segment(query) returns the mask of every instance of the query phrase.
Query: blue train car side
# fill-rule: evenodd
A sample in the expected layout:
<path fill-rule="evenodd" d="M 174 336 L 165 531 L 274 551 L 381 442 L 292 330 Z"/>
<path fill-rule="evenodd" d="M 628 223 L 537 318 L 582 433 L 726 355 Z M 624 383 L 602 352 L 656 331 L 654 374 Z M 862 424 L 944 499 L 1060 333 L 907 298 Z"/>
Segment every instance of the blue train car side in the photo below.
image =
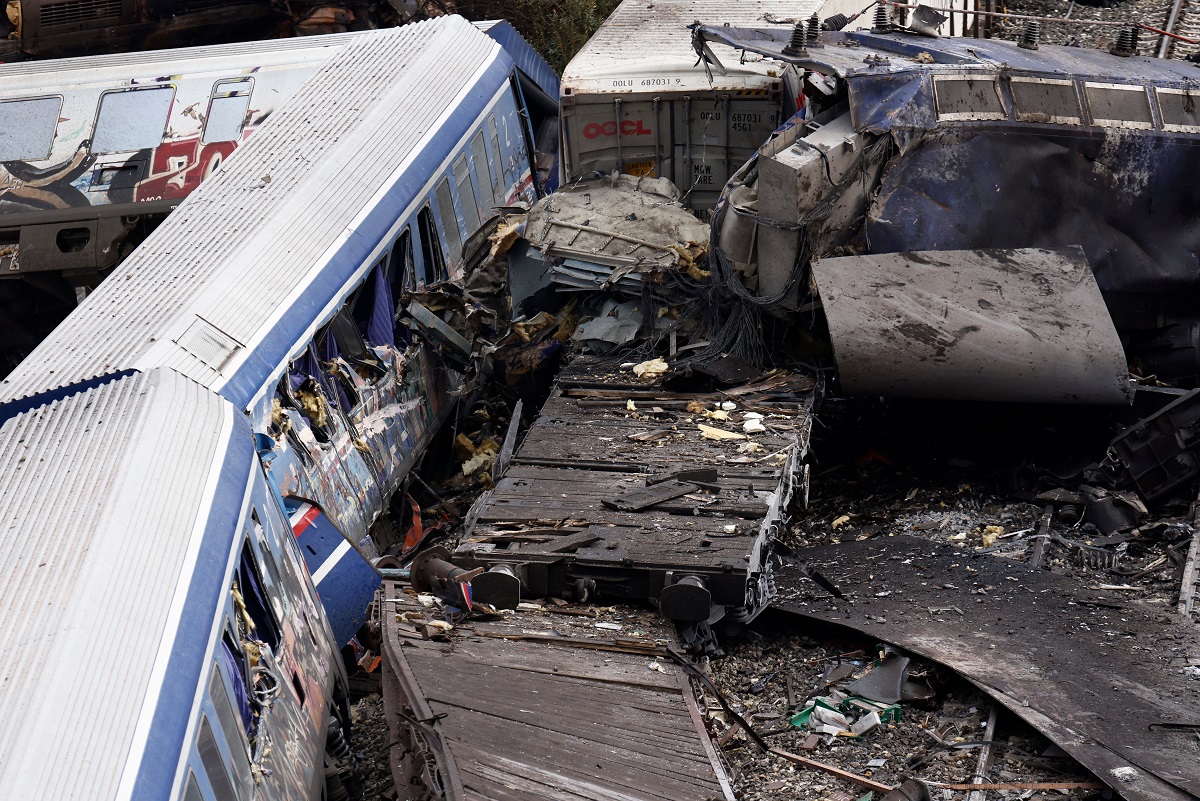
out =
<path fill-rule="evenodd" d="M 0 550 L 10 571 L 0 588 L 5 624 L 0 634 L 5 689 L 0 706 L 8 722 L 0 733 L 0 796 L 7 798 L 314 798 L 326 780 L 323 756 L 331 720 L 344 713 L 346 677 L 327 621 L 282 510 L 254 453 L 250 426 L 232 405 L 172 370 L 158 369 L 118 379 L 12 417 L 0 429 L 5 480 L 0 502 L 6 522 Z"/>
<path fill-rule="evenodd" d="M 532 134 L 541 114 L 527 105 L 515 61 L 497 42 L 457 16 L 355 36 L 210 177 L 0 385 L 0 435 L 32 437 L 67 468 L 46 472 L 16 470 L 26 439 L 13 439 L 0 458 L 11 463 L 0 497 L 25 524 L 0 535 L 0 547 L 31 581 L 0 589 L 7 614 L 30 599 L 59 598 L 86 574 L 81 590 L 104 601 L 93 608 L 66 600 L 36 619 L 62 642 L 62 667 L 39 671 L 27 646 L 39 636 L 24 624 L 4 633 L 5 676 L 21 676 L 22 697 L 6 691 L 0 709 L 23 723 L 0 733 L 0 797 L 179 798 L 191 801 L 320 798 L 327 775 L 339 775 L 345 691 L 338 647 L 352 635 L 379 579 L 371 560 L 397 539 L 386 521 L 387 504 L 473 377 L 472 343 L 458 349 L 435 346 L 427 332 L 444 324 L 410 302 L 464 276 L 467 242 L 500 207 L 538 196 Z M 40 584 L 36 565 L 50 553 L 55 584 Z M 75 665 L 85 665 L 86 704 L 71 685 Z M 79 555 L 75 543 L 84 529 L 96 541 Z M 105 526 L 94 531 L 86 514 L 101 512 Z M 406 308 L 427 327 L 406 324 Z"/>
<path fill-rule="evenodd" d="M 124 264 L 2 383 L 0 400 L 13 400 L 87 383 L 107 374 L 169 366 L 218 393 L 248 414 L 275 483 L 286 498 L 316 504 L 352 547 L 329 552 L 330 566 L 306 549 L 311 571 L 334 583 L 319 588 L 329 603 L 365 603 L 363 582 L 350 600 L 336 598 L 341 584 L 332 579 L 340 559 L 368 561 L 395 542 L 389 526 L 379 524 L 389 500 L 453 407 L 454 396 L 471 379 L 469 353 L 451 357 L 396 320 L 405 297 L 463 278 L 466 243 L 500 207 L 535 200 L 539 192 L 533 160 L 533 125 L 553 110 L 530 111 L 521 88 L 544 91 L 520 71 L 506 49 L 460 17 L 447 18 L 358 36 L 317 72 L 237 153 L 191 195 Z M 536 55 L 513 44 L 527 63 Z"/>

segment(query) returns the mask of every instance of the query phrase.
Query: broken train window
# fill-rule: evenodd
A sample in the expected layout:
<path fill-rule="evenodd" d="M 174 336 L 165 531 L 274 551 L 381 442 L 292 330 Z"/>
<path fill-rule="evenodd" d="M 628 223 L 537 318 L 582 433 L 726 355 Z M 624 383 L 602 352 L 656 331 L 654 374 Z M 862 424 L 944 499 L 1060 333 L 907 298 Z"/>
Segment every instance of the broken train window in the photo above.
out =
<path fill-rule="evenodd" d="M 447 241 L 450 266 L 456 264 L 461 260 L 463 233 L 460 227 L 448 178 L 443 178 L 438 184 L 435 191 L 435 195 L 442 231 Z M 444 280 L 449 276 L 444 267 L 439 273 L 438 279 Z"/>
<path fill-rule="evenodd" d="M 327 352 L 329 356 L 327 363 L 331 378 L 336 384 L 341 398 L 347 405 L 343 408 L 347 413 L 361 402 L 363 389 L 386 375 L 387 369 L 384 363 L 364 342 L 352 317 L 349 306 L 343 306 L 327 327 L 325 335 Z"/>
<path fill-rule="evenodd" d="M 405 290 L 413 290 L 416 285 L 415 265 L 413 255 L 411 230 L 406 226 L 393 245 L 389 262 L 389 273 L 393 298 L 399 298 Z"/>
<path fill-rule="evenodd" d="M 351 303 L 353 308 L 352 315 L 358 331 L 366 343 L 371 346 L 387 345 L 395 347 L 394 325 L 395 309 L 392 294 L 392 286 L 388 276 L 388 261 L 386 257 L 379 260 L 369 273 L 366 279 L 353 296 Z"/>
<path fill-rule="evenodd" d="M 286 412 L 287 408 L 293 409 L 308 423 L 307 427 L 318 443 L 328 443 L 336 428 L 332 418 L 332 405 L 328 399 L 328 388 L 323 386 L 324 377 L 320 369 L 320 361 L 317 356 L 315 344 L 310 342 L 304 352 L 292 361 L 277 387 L 276 398 L 278 405 L 274 408 L 273 422 L 279 433 L 290 434 L 302 443 L 301 433 L 293 430 Z"/>
<path fill-rule="evenodd" d="M 203 144 L 236 141 L 241 138 L 246 120 L 253 83 L 251 78 L 221 81 L 215 83 L 206 118 L 201 139 Z"/>
<path fill-rule="evenodd" d="M 430 205 L 427 203 L 418 214 L 418 234 L 421 246 L 422 267 L 417 276 L 417 288 L 423 287 L 441 280 L 448 274 L 446 268 L 441 242 L 434 224 Z"/>
<path fill-rule="evenodd" d="M 260 648 L 264 644 L 273 653 L 281 641 L 280 625 L 272 608 L 261 570 L 249 541 L 244 540 L 242 554 L 232 591 L 235 607 L 239 615 L 239 631 L 244 649 L 250 655 L 251 647 Z"/>

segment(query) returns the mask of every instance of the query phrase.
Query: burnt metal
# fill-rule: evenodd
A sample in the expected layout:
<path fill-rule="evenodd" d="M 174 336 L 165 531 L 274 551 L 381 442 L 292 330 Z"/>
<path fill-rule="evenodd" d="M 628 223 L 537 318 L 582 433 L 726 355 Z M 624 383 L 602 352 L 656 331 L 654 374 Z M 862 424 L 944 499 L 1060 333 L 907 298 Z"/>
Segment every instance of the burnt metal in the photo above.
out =
<path fill-rule="evenodd" d="M 1162 408 L 1157 412 L 1139 421 L 1116 437 L 1110 444 L 1110 449 L 1122 469 L 1121 480 L 1123 485 L 1132 484 L 1147 503 L 1154 503 L 1167 497 L 1178 488 L 1200 475 L 1200 455 L 1196 452 L 1200 445 L 1200 390 L 1193 390 Z"/>
<path fill-rule="evenodd" d="M 659 597 L 659 609 L 667 617 L 673 620 L 689 622 L 698 622 L 707 620 L 711 613 L 712 599 L 703 579 L 697 576 L 689 575 L 664 588 Z"/>
<path fill-rule="evenodd" d="M 841 381 L 847 393 L 992 401 L 1067 403 L 1127 404 L 1133 395 L 1123 348 L 1083 249 L 1076 247 L 883 253 L 813 260 L 812 272 L 824 308 Z"/>
<path fill-rule="evenodd" d="M 1132 528 L 1138 521 L 1140 514 L 1136 508 L 1116 496 L 1105 493 L 1101 495 L 1093 495 L 1087 500 L 1086 512 L 1087 520 L 1096 526 L 1102 535 L 1107 535 Z"/>
<path fill-rule="evenodd" d="M 880 703 L 893 704 L 902 700 L 903 687 L 907 677 L 910 658 L 893 653 L 864 676 L 848 686 L 847 690 L 852 694 L 861 696 Z"/>
<path fill-rule="evenodd" d="M 1191 740 L 1150 732 L 1147 726 L 1165 721 L 1192 720 L 1200 703 L 1200 685 L 1182 676 L 1163 654 L 1200 652 L 1200 634 L 1192 623 L 1163 615 L 1161 608 L 1124 603 L 1113 610 L 1111 594 L 1090 588 L 1095 579 L 1029 570 L 1026 566 L 914 537 L 899 536 L 876 540 L 844 543 L 801 550 L 797 553 L 843 585 L 864 588 L 852 609 L 818 596 L 798 574 L 780 571 L 781 601 L 775 605 L 794 614 L 846 626 L 952 668 L 1037 729 L 1128 801 L 1189 801 L 1200 794 L 1200 765 L 1195 759 Z M 962 603 L 964 575 L 977 585 L 990 587 L 987 595 L 972 596 L 972 614 L 960 617 L 930 615 L 928 608 Z M 1108 647 L 1110 639 L 1096 632 L 1120 631 L 1140 647 Z M 1133 766 L 1139 777 L 1133 782 L 1119 782 L 1111 770 Z M 874 593 L 895 588 L 904 591 L 877 598 Z"/>

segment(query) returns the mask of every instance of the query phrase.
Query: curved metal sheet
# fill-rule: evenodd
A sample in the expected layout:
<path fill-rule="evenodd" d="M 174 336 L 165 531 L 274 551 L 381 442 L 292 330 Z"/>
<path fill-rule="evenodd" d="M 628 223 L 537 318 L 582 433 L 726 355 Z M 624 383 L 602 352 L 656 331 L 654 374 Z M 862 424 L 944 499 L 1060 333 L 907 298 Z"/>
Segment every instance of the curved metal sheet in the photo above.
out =
<path fill-rule="evenodd" d="M 842 257 L 813 261 L 813 274 L 825 311 L 842 384 L 849 393 L 992 401 L 1121 404 L 1133 399 L 1123 349 L 1082 248 L 1058 249 L 930 251 Z"/>

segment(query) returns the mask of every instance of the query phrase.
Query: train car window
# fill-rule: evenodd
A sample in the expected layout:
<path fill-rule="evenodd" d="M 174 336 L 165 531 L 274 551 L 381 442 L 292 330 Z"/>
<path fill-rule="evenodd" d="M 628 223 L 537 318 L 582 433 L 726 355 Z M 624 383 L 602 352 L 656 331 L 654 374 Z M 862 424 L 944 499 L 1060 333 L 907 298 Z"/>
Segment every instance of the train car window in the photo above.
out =
<path fill-rule="evenodd" d="M 320 344 L 320 350 L 322 357 L 320 361 L 323 371 L 323 379 L 335 406 L 347 413 L 359 404 L 360 398 L 352 378 L 347 374 L 338 340 L 332 331 L 331 326 L 327 325 L 318 335 L 317 340 Z M 344 312 L 344 307 L 339 313 Z"/>
<path fill-rule="evenodd" d="M 235 81 L 218 82 L 215 86 L 206 117 L 204 129 L 201 140 L 203 144 L 236 141 L 241 138 L 249 107 L 252 87 L 252 82 L 249 78 Z"/>
<path fill-rule="evenodd" d="M 218 665 L 214 663 L 209 690 L 209 695 L 217 715 L 218 724 L 231 753 L 231 764 L 237 779 L 237 787 L 248 787 L 252 784 L 247 736 L 245 731 L 238 725 Z"/>
<path fill-rule="evenodd" d="M 62 97 L 51 97 L 0 102 L 0 162 L 46 159 L 50 154 L 62 104 Z"/>
<path fill-rule="evenodd" d="M 249 679 L 244 651 L 239 644 L 231 622 L 227 619 L 221 642 L 221 650 L 225 665 L 225 673 L 229 677 L 233 690 L 233 700 L 236 704 L 238 717 L 247 736 L 252 742 L 255 734 L 255 722 L 249 692 Z"/>
<path fill-rule="evenodd" d="M 316 363 L 311 354 L 311 342 L 309 348 L 290 364 L 288 372 L 282 377 L 276 393 L 281 406 L 293 409 L 304 419 L 307 429 L 319 443 L 327 443 L 330 439 L 328 406 L 312 373 L 310 365 Z M 297 443 L 304 444 L 299 432 L 289 427 L 288 432 Z M 302 447 L 297 451 L 307 455 L 307 447 Z"/>
<path fill-rule="evenodd" d="M 397 299 L 407 291 L 416 288 L 416 266 L 413 260 L 413 230 L 405 227 L 391 247 L 391 258 L 388 268 L 388 276 L 391 282 L 391 293 L 392 299 Z"/>
<path fill-rule="evenodd" d="M 265 578 L 267 583 L 266 592 L 277 620 L 283 620 L 285 616 L 283 604 L 283 592 L 280 571 L 274 555 L 275 551 L 268 539 L 264 528 L 260 521 L 257 510 L 252 508 L 251 515 L 252 527 L 258 544 L 262 564 L 266 571 Z"/>
<path fill-rule="evenodd" d="M 121 152 L 156 148 L 162 141 L 175 91 L 174 87 L 157 88 L 106 93 L 102 96 L 91 147 L 92 153 Z"/>
<path fill-rule="evenodd" d="M 185 792 L 183 796 L 183 801 L 204 801 L 204 800 L 194 774 L 189 771 L 187 784 Z"/>
<path fill-rule="evenodd" d="M 372 269 L 364 283 L 356 294 L 353 305 L 353 317 L 360 333 L 368 345 L 394 345 L 395 341 L 393 325 L 394 309 L 391 286 L 388 279 L 386 259 L 381 259 Z"/>
<path fill-rule="evenodd" d="M 1197 91 L 1190 89 L 1172 89 L 1155 87 L 1155 91 L 1159 101 L 1164 131 L 1196 133 L 1200 131 L 1200 103 L 1197 103 Z"/>
<path fill-rule="evenodd" d="M 336 341 L 344 363 L 349 362 L 359 378 L 369 381 L 374 381 L 385 374 L 386 370 L 376 355 L 366 346 L 352 317 L 348 306 L 344 306 L 333 319 L 330 324 L 330 333 Z M 341 375 L 340 377 L 358 395 L 353 375 Z"/>
<path fill-rule="evenodd" d="M 418 229 L 423 260 L 423 272 L 417 276 L 417 286 L 422 287 L 440 280 L 442 276 L 447 275 L 443 253 L 438 234 L 433 222 L 430 206 L 426 204 L 418 214 Z"/>
<path fill-rule="evenodd" d="M 496 207 L 504 204 L 501 196 L 500 183 L 497 178 L 495 169 L 488 160 L 486 144 L 483 133 L 479 131 L 473 137 L 471 141 L 472 158 L 481 193 L 488 207 L 486 216 L 491 217 Z M 487 182 L 485 187 L 485 178 Z"/>
<path fill-rule="evenodd" d="M 1153 129 L 1154 122 L 1149 95 L 1145 87 L 1136 85 L 1085 82 L 1083 86 L 1093 124 L 1148 130 Z"/>
<path fill-rule="evenodd" d="M 466 232 L 467 238 L 479 229 L 481 223 L 479 211 L 479 206 L 472 183 L 467 157 L 465 155 L 458 158 L 454 165 L 454 174 L 459 197 L 463 208 L 463 213 L 467 228 Z"/>
<path fill-rule="evenodd" d="M 235 793 L 231 777 L 228 772 L 220 753 L 219 748 L 206 714 L 202 713 L 200 729 L 197 739 L 197 746 L 200 758 L 206 775 L 212 788 L 216 801 L 239 801 L 239 796 Z"/>
<path fill-rule="evenodd" d="M 415 286 L 415 268 L 413 256 L 411 230 L 407 226 L 394 243 L 391 254 L 389 267 L 393 298 L 399 297 L 404 290 L 412 290 Z"/>
<path fill-rule="evenodd" d="M 1080 104 L 1074 83 L 1070 80 L 1027 77 L 1012 77 L 1011 86 L 1018 120 L 1024 122 L 1054 123 L 1061 124 L 1080 124 L 1082 119 Z"/>
<path fill-rule="evenodd" d="M 507 177 L 503 155 L 499 141 L 497 123 L 494 115 L 489 115 L 488 128 L 495 162 L 495 166 L 500 183 L 500 199 L 498 205 L 502 205 L 506 202 L 508 190 L 510 183 Z"/>
<path fill-rule="evenodd" d="M 444 178 L 439 182 L 435 193 L 441 225 L 449 247 L 449 263 L 456 264 L 461 260 L 463 232 L 459 226 L 448 179 Z M 440 272 L 439 278 L 444 279 L 448 277 L 448 273 Z"/>
<path fill-rule="evenodd" d="M 238 574 L 238 590 L 241 597 L 240 611 L 244 612 L 252 624 L 253 632 L 246 632 L 248 639 L 256 639 L 267 644 L 273 652 L 281 641 L 279 625 L 269 604 L 258 565 L 249 542 L 243 544 L 242 556 Z"/>

